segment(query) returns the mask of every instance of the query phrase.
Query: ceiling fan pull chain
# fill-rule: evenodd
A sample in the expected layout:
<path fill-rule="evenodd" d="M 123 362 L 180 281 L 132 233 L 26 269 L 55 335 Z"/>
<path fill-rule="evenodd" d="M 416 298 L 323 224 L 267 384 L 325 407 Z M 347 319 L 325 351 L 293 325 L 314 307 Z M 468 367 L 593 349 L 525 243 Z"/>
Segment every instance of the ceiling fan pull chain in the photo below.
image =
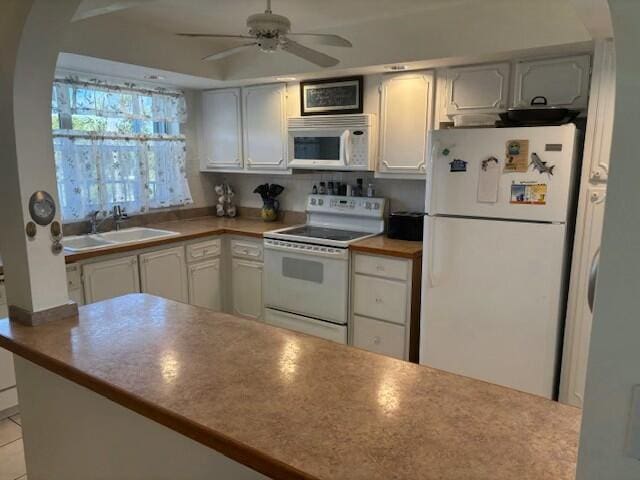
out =
<path fill-rule="evenodd" d="M 271 6 L 271 0 L 266 0 L 267 6 L 265 13 L 271 14 L 272 13 Z"/>

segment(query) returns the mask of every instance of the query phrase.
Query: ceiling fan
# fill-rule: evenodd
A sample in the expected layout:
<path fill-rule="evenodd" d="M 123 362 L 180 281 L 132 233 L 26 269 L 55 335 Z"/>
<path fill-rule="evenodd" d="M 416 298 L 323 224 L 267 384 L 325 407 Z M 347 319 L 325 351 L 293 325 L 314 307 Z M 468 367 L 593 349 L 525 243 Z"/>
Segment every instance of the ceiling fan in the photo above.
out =
<path fill-rule="evenodd" d="M 249 16 L 246 23 L 249 30 L 249 35 L 202 34 L 194 33 L 178 33 L 177 35 L 187 37 L 214 38 L 226 38 L 252 41 L 230 48 L 205 57 L 202 61 L 209 61 L 218 60 L 248 49 L 257 47 L 264 52 L 273 52 L 280 49 L 322 67 L 330 67 L 338 64 L 339 60 L 316 50 L 307 47 L 297 42 L 293 38 L 330 46 L 345 47 L 352 47 L 351 42 L 341 36 L 330 34 L 300 33 L 290 33 L 291 23 L 287 17 L 272 13 L 271 8 L 271 0 L 267 0 L 266 12 Z"/>

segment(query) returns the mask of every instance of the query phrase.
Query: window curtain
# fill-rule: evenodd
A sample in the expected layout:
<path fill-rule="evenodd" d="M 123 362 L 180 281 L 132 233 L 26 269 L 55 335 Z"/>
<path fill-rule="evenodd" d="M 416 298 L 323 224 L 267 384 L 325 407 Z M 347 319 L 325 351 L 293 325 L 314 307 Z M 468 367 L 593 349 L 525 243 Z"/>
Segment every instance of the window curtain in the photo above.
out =
<path fill-rule="evenodd" d="M 54 129 L 54 152 L 62 216 L 65 222 L 83 220 L 93 211 L 110 211 L 114 205 L 121 205 L 129 213 L 142 213 L 150 209 L 184 205 L 192 203 L 186 172 L 186 145 L 183 135 L 152 134 L 137 132 L 120 133 L 117 129 L 98 132 L 75 130 L 71 129 Z M 111 121 L 115 119 L 161 122 L 169 124 L 183 123 L 186 119 L 185 101 L 182 95 L 119 87 L 65 82 L 54 82 L 52 112 L 60 116 L 61 126 L 65 117 L 70 125 L 74 115 L 90 115 Z"/>

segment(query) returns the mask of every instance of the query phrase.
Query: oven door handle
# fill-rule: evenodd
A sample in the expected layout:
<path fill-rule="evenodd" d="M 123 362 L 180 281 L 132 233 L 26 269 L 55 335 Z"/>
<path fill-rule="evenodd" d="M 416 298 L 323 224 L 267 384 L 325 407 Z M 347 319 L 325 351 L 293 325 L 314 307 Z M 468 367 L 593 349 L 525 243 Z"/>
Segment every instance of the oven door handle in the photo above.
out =
<path fill-rule="evenodd" d="M 330 258 L 338 260 L 348 260 L 348 249 L 331 247 L 315 246 L 299 244 L 286 244 L 280 241 L 276 240 L 265 239 L 264 244 L 265 250 L 277 251 L 281 253 L 296 254 L 311 257 Z"/>

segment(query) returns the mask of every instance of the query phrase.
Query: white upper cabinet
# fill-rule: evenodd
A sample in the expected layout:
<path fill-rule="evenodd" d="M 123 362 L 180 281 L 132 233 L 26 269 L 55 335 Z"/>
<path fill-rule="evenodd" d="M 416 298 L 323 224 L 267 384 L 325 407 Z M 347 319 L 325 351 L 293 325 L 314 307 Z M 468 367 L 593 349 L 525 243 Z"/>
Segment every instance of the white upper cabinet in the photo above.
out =
<path fill-rule="evenodd" d="M 286 170 L 286 153 L 287 149 L 286 128 L 286 84 L 269 84 L 244 88 L 242 92 L 243 100 L 244 135 L 244 157 L 245 167 L 250 170 Z"/>
<path fill-rule="evenodd" d="M 446 71 L 446 115 L 451 115 L 486 113 L 498 113 L 506 110 L 508 104 L 510 63 L 498 63 L 496 64 L 479 65 L 467 67 L 451 68 Z"/>
<path fill-rule="evenodd" d="M 185 251 L 183 246 L 180 246 L 140 255 L 140 271 L 142 292 L 185 303 L 189 302 L 188 293 L 188 284 L 185 257 Z"/>
<path fill-rule="evenodd" d="M 384 76 L 381 83 L 380 138 L 380 148 L 378 172 L 382 174 L 396 174 L 413 176 L 418 175 L 424 175 L 425 171 L 427 136 L 427 132 L 432 128 L 433 94 L 434 76 L 432 72 L 411 72 L 413 73 L 397 74 Z"/>
<path fill-rule="evenodd" d="M 239 170 L 243 169 L 242 150 L 241 92 L 239 88 L 232 88 L 221 90 L 207 91 L 202 94 L 202 120 L 201 167 L 202 171 L 213 170 Z"/>
<path fill-rule="evenodd" d="M 517 62 L 515 70 L 514 95 L 513 105 L 517 107 L 529 106 L 532 99 L 538 96 L 545 97 L 549 105 L 559 106 L 577 109 L 586 109 L 588 105 L 590 77 L 590 55 L 585 55 L 570 57 Z"/>

